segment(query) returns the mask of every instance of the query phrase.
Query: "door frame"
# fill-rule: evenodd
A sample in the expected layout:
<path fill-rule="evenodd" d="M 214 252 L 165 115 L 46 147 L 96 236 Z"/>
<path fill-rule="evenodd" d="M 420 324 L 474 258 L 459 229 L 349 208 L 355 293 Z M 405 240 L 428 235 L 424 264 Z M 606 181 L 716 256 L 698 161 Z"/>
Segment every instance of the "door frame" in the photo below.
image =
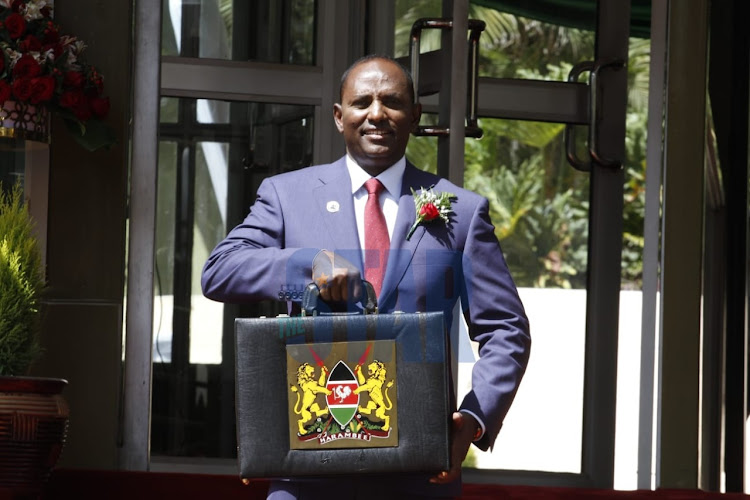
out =
<path fill-rule="evenodd" d="M 159 96 L 168 96 L 316 105 L 315 162 L 328 161 L 343 154 L 343 144 L 329 115 L 338 97 L 338 78 L 350 61 L 364 53 L 365 13 L 374 8 L 364 0 L 325 0 L 318 2 L 318 55 L 316 67 L 164 57 L 159 58 L 152 47 L 160 47 L 161 15 L 155 17 L 152 2 L 136 0 L 135 97 L 133 148 L 131 183 L 130 245 L 124 399 L 122 463 L 130 470 L 156 470 L 149 454 L 150 432 L 151 339 L 153 308 L 153 268 L 148 266 L 154 246 L 155 194 Z M 568 474 L 527 471 L 465 470 L 464 481 L 611 488 L 613 483 L 622 217 L 623 169 L 592 163 L 591 183 L 582 452 L 581 474 Z M 479 116 L 581 124 L 589 121 L 590 90 L 586 84 L 481 78 L 479 82 Z M 449 121 L 452 134 L 438 140 L 438 171 L 457 184 L 462 184 L 464 144 L 463 124 L 466 105 L 466 50 L 446 51 L 445 81 L 452 97 L 448 102 L 437 102 L 440 118 Z M 604 158 L 623 158 L 624 146 L 626 71 L 602 71 L 600 82 L 609 90 L 601 95 L 598 144 Z M 627 59 L 630 0 L 618 2 L 598 1 L 595 60 Z M 444 36 L 443 47 L 464 46 L 469 0 L 443 0 L 443 14 L 454 19 L 454 32 Z M 393 21 L 393 0 L 377 2 L 383 13 L 370 19 L 380 27 Z M 381 41 L 372 46 L 388 48 L 389 43 Z M 178 463 L 167 470 L 185 470 Z M 217 468 L 225 472 L 234 468 L 228 465 Z"/>

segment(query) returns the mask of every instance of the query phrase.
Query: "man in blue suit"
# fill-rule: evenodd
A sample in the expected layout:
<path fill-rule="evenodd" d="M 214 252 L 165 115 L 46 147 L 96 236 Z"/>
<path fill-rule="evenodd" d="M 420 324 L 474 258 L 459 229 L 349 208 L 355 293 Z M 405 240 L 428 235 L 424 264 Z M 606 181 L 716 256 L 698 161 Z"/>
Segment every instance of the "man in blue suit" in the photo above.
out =
<path fill-rule="evenodd" d="M 203 269 L 202 283 L 204 294 L 215 301 L 238 302 L 278 298 L 279 291 L 292 284 L 299 289 L 313 280 L 320 286 L 322 299 L 334 303 L 359 297 L 363 277 L 377 284 L 379 313 L 443 310 L 449 326 L 459 298 L 472 340 L 478 343 L 479 358 L 473 368 L 471 389 L 453 415 L 451 469 L 432 477 L 390 478 L 386 480 L 337 481 L 336 492 L 348 487 L 352 498 L 375 498 L 387 494 L 400 498 L 460 496 L 460 466 L 472 442 L 483 451 L 492 446 L 516 392 L 528 362 L 530 339 L 528 320 L 489 219 L 487 200 L 432 174 L 416 169 L 404 156 L 410 135 L 419 122 L 422 107 L 414 103 L 414 90 L 410 74 L 394 60 L 380 56 L 368 56 L 354 63 L 342 77 L 340 103 L 334 106 L 334 120 L 345 141 L 347 154 L 337 161 L 267 178 L 259 187 L 256 200 L 247 218 L 214 249 Z M 331 498 L 330 483 L 316 481 L 279 481 L 272 484 L 268 498 Z M 384 222 L 385 248 L 374 249 L 367 234 L 373 224 L 367 204 L 370 178 L 378 179 L 377 196 Z M 426 209 L 424 221 L 416 224 L 415 192 L 452 193 L 445 219 Z"/>

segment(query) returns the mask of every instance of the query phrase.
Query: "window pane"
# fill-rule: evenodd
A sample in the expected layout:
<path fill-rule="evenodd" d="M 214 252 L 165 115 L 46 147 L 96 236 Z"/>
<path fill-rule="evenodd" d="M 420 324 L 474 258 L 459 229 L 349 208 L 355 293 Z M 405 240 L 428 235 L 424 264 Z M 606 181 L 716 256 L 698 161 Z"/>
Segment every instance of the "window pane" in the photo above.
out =
<path fill-rule="evenodd" d="M 236 457 L 234 414 L 234 318 L 241 316 L 272 316 L 286 309 L 286 303 L 261 303 L 241 306 L 210 301 L 201 294 L 200 281 L 202 268 L 210 252 L 226 233 L 246 216 L 260 182 L 268 176 L 309 165 L 312 157 L 314 107 L 259 103 L 249 103 L 173 98 L 175 120 L 161 123 L 158 174 L 154 309 L 154 373 L 152 407 L 152 455 L 230 458 Z"/>
<path fill-rule="evenodd" d="M 23 189 L 25 174 L 25 151 L 18 151 L 8 150 L 0 152 L 0 181 L 4 192 L 9 193 L 16 183 L 20 183 Z"/>
<path fill-rule="evenodd" d="M 518 16 L 487 7 L 469 3 L 469 19 L 483 20 L 486 26 L 479 39 L 479 75 L 484 77 L 515 78 L 565 81 L 572 66 L 581 61 L 594 60 L 594 32 L 560 26 Z M 409 56 L 410 31 L 414 22 L 421 18 L 442 17 L 441 0 L 396 0 L 396 25 L 394 33 L 394 55 L 398 57 Z M 420 48 L 422 53 L 439 49 L 441 33 L 436 29 L 422 30 Z"/>
<path fill-rule="evenodd" d="M 644 222 L 646 198 L 646 143 L 648 108 L 648 89 L 650 62 L 650 39 L 630 38 L 628 59 L 629 83 L 625 146 L 626 144 L 624 198 L 622 267 L 618 342 L 617 407 L 614 486 L 618 489 L 636 489 L 638 485 L 638 451 L 640 407 L 641 387 L 647 383 L 641 380 L 641 352 L 643 297 Z M 659 306 L 660 300 L 655 298 L 654 327 L 658 324 Z"/>
<path fill-rule="evenodd" d="M 159 163 L 157 183 L 157 210 L 155 238 L 156 255 L 155 256 L 153 330 L 153 362 L 158 363 L 171 361 L 173 293 L 175 231 L 175 196 L 174 187 L 176 182 L 177 162 L 177 143 L 162 141 L 159 145 Z"/>
<path fill-rule="evenodd" d="M 229 0 L 169 0 L 163 3 L 162 54 L 241 61 L 255 61 L 307 65 L 315 65 L 316 0 L 261 0 L 250 2 L 240 2 Z"/>
<path fill-rule="evenodd" d="M 534 346 L 525 377 L 492 452 L 473 451 L 477 468 L 531 470 L 579 473 L 581 463 L 586 292 L 589 176 L 570 167 L 565 160 L 562 124 L 483 119 L 478 123 L 484 131 L 483 139 L 466 141 L 466 187 L 488 198 L 492 222 L 529 317 Z M 459 382 L 469 384 L 471 364 L 462 363 Z"/>
<path fill-rule="evenodd" d="M 223 101 L 210 100 L 202 99 L 197 99 L 197 121 L 201 123 L 221 123 L 223 124 L 230 123 L 229 119 L 230 103 Z"/>
<path fill-rule="evenodd" d="M 160 100 L 160 123 L 176 123 L 178 120 L 177 109 L 178 99 L 174 98 L 166 97 L 162 97 Z"/>
<path fill-rule="evenodd" d="M 395 15 L 396 23 L 394 35 L 394 57 L 403 57 L 409 55 L 410 43 L 410 32 L 412 25 L 420 18 L 440 18 L 442 13 L 442 0 L 396 0 L 395 7 Z M 420 53 L 423 53 L 440 49 L 441 30 L 435 29 L 427 29 L 422 31 L 420 39 Z"/>
<path fill-rule="evenodd" d="M 205 298 L 202 293 L 200 283 L 202 268 L 210 253 L 226 234 L 226 227 L 228 167 L 228 153 L 229 147 L 227 143 L 199 142 L 197 146 L 194 192 L 193 242 L 191 274 L 190 357 L 190 364 L 222 364 L 222 350 L 223 304 Z"/>
<path fill-rule="evenodd" d="M 490 8 L 477 5 L 470 5 L 470 18 L 484 20 L 486 27 L 479 40 L 479 75 L 487 77 L 565 81 L 572 66 L 578 62 L 594 59 L 594 32 L 560 26 L 503 12 Z"/>

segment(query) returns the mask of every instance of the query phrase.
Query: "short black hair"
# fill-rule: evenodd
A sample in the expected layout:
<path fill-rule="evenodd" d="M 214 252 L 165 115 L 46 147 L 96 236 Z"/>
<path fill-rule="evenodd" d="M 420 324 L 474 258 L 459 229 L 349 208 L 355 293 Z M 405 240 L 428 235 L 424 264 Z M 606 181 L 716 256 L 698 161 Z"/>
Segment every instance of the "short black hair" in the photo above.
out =
<path fill-rule="evenodd" d="M 414 82 L 410 71 L 397 60 L 391 56 L 380 54 L 368 54 L 354 61 L 344 72 L 341 77 L 340 84 L 340 95 L 339 99 L 341 102 L 343 95 L 343 89 L 351 71 L 356 67 L 364 63 L 374 60 L 384 60 L 392 62 L 401 70 L 407 81 L 411 102 L 415 103 L 415 97 Z"/>

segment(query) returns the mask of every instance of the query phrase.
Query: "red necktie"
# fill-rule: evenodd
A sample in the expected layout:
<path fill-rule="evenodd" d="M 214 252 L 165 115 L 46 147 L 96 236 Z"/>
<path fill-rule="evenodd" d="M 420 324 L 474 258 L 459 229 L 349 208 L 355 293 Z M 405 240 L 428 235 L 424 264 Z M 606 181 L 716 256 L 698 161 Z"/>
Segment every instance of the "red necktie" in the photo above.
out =
<path fill-rule="evenodd" d="M 365 228 L 365 279 L 372 284 L 378 297 L 380 296 L 383 279 L 385 272 L 390 244 L 388 231 L 384 215 L 380 206 L 379 195 L 385 188 L 377 178 L 371 178 L 364 185 L 368 193 L 368 198 L 366 203 L 364 220 Z"/>

